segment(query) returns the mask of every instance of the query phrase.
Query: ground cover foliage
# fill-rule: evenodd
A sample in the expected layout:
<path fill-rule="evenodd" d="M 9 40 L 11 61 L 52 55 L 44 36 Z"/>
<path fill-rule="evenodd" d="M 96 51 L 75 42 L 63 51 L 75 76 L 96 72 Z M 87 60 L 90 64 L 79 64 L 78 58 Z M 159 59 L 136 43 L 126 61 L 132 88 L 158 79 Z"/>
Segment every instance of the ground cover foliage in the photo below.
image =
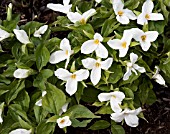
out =
<path fill-rule="evenodd" d="M 76 21 L 75 23 L 69 19 L 68 14 L 54 12 L 50 21 L 47 29 L 40 37 L 36 37 L 35 32 L 42 26 L 48 24 L 38 22 L 42 15 L 36 17 L 34 13 L 30 18 L 38 21 L 28 21 L 30 17 L 25 22 L 20 20 L 24 17 L 20 14 L 12 14 L 8 7 L 7 14 L 3 15 L 0 28 L 10 34 L 4 38 L 4 33 L 1 34 L 1 47 L 0 54 L 1 58 L 0 63 L 0 103 L 2 123 L 0 127 L 0 133 L 6 134 L 16 129 L 21 128 L 33 133 L 41 134 L 62 133 L 61 127 L 57 121 L 59 118 L 68 116 L 72 127 L 68 127 L 68 132 L 66 128 L 62 129 L 66 132 L 71 133 L 73 127 L 76 129 L 82 127 L 86 129 L 94 130 L 107 129 L 108 133 L 116 133 L 121 134 L 125 133 L 124 128 L 127 129 L 126 120 L 120 123 L 110 118 L 111 114 L 117 112 L 111 105 L 111 99 L 107 99 L 108 101 L 100 102 L 99 93 L 108 93 L 117 91 L 122 92 L 125 96 L 119 103 L 119 107 L 123 111 L 127 108 L 134 110 L 140 107 L 145 111 L 149 111 L 145 106 L 155 104 L 156 98 L 154 89 L 158 86 L 155 82 L 154 76 L 156 72 L 155 66 L 160 68 L 159 74 L 165 79 L 166 85 L 162 83 L 162 87 L 169 85 L 170 72 L 169 65 L 170 63 L 169 56 L 169 13 L 168 9 L 170 4 L 168 0 L 154 0 L 154 13 L 158 12 L 164 15 L 164 20 L 155 21 L 151 21 L 146 25 L 137 24 L 137 20 L 132 20 L 127 24 L 122 24 L 116 18 L 116 14 L 110 1 L 104 0 L 96 6 L 96 1 L 84 1 L 74 0 L 70 2 L 72 5 L 71 11 L 76 12 L 83 13 L 93 8 L 97 11 L 86 21 Z M 108 51 L 108 57 L 113 59 L 110 66 L 106 69 L 102 70 L 101 77 L 99 82 L 94 81 L 100 76 L 96 73 L 93 80 L 88 74 L 89 78 L 84 78 L 83 82 L 78 82 L 78 87 L 75 93 L 66 90 L 66 80 L 61 80 L 61 76 L 54 72 L 60 68 L 65 68 L 70 72 L 75 72 L 78 70 L 87 68 L 92 76 L 91 70 L 83 64 L 82 60 L 90 57 L 96 59 L 101 58 L 103 62 L 107 57 L 101 57 L 101 55 L 94 52 L 89 54 L 83 53 L 82 44 L 88 40 L 92 40 L 95 33 L 101 34 L 103 38 L 101 41 Z M 121 58 L 120 51 L 111 48 L 108 42 L 110 40 L 121 39 L 125 31 L 133 28 L 139 28 L 145 31 L 157 31 L 159 35 L 156 41 L 152 42 L 151 46 L 147 51 L 143 49 L 139 42 L 133 38 L 130 44 L 128 52 Z M 53 52 L 61 50 L 61 42 L 65 37 L 69 40 L 71 48 L 74 52 L 70 53 L 69 57 L 59 63 L 52 63 L 51 59 Z M 136 64 L 146 69 L 142 72 L 132 73 L 128 80 L 123 80 L 123 77 L 126 72 L 127 65 L 130 61 L 130 55 L 137 54 L 138 58 Z M 124 0 L 125 7 L 133 11 L 137 17 L 142 10 L 142 6 L 145 0 L 138 1 L 132 0 Z M 24 39 L 20 39 L 20 35 L 16 33 L 14 29 L 24 30 L 28 36 L 27 43 L 24 35 Z M 18 69 L 24 69 L 26 73 L 21 72 L 22 76 L 18 73 L 17 77 L 14 72 Z M 147 120 L 142 112 L 137 114 L 140 120 Z M 17 5 L 17 1 L 13 1 L 14 9 Z M 37 1 L 32 2 L 32 9 L 35 6 Z M 50 11 L 46 7 L 48 3 L 42 8 Z M 29 2 L 23 1 L 24 4 L 29 4 Z M 55 3 L 63 3 L 57 0 Z M 38 14 L 39 11 L 33 11 Z M 65 64 L 67 59 L 68 65 Z M 64 105 L 67 107 L 65 111 Z M 49 3 L 54 2 L 49 0 Z M 72 85 L 67 87 L 72 87 Z"/>

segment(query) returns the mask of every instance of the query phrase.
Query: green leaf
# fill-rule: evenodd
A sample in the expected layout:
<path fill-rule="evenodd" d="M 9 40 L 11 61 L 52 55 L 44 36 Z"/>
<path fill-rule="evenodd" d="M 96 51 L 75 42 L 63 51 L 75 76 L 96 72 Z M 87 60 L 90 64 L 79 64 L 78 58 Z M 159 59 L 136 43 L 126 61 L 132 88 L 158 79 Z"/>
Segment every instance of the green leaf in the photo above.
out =
<path fill-rule="evenodd" d="M 126 87 L 122 87 L 121 89 L 125 94 L 126 98 L 130 98 L 134 99 L 134 95 L 132 90 L 131 89 Z"/>
<path fill-rule="evenodd" d="M 96 121 L 92 126 L 91 125 L 89 129 L 94 130 L 106 129 L 107 128 L 111 125 L 110 124 L 108 121 L 102 120 L 98 120 L 100 121 Z"/>
<path fill-rule="evenodd" d="M 32 128 L 32 126 L 21 118 L 19 115 L 18 118 L 20 124 L 22 128 L 28 129 L 28 130 Z"/>
<path fill-rule="evenodd" d="M 47 83 L 46 89 L 47 93 L 43 98 L 42 100 L 43 108 L 50 112 L 51 113 L 53 113 L 58 114 L 62 107 L 65 103 L 66 101 L 66 97 L 64 93 L 59 89 L 55 86 L 49 83 Z"/>
<path fill-rule="evenodd" d="M 54 133 L 54 131 L 56 123 L 46 123 L 46 120 L 43 121 L 39 124 L 38 125 L 36 133 L 39 134 L 49 134 Z"/>
<path fill-rule="evenodd" d="M 110 106 L 103 106 L 96 112 L 94 113 L 97 114 L 109 114 L 113 113 L 113 111 Z"/>
<path fill-rule="evenodd" d="M 123 127 L 119 125 L 113 125 L 112 124 L 111 129 L 112 134 L 125 134 L 125 131 Z"/>
<path fill-rule="evenodd" d="M 71 119 L 72 123 L 71 125 L 74 127 L 86 127 L 88 123 L 90 123 L 92 119 L 91 119 L 80 121 L 76 119 Z"/>

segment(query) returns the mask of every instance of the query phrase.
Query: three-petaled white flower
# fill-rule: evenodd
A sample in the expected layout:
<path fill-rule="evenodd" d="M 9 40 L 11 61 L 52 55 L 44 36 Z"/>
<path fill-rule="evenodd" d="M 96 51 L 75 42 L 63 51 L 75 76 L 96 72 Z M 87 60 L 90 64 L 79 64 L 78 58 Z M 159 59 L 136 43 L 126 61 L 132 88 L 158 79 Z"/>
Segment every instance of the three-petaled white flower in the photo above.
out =
<path fill-rule="evenodd" d="M 44 34 L 48 28 L 48 25 L 43 25 L 45 26 L 42 26 L 37 30 L 34 32 L 34 37 L 39 37 L 40 38 L 42 34 Z"/>
<path fill-rule="evenodd" d="M 83 66 L 88 69 L 92 69 L 90 77 L 91 81 L 93 84 L 94 85 L 98 84 L 99 80 L 100 82 L 101 76 L 101 69 L 108 70 L 108 69 L 111 65 L 113 61 L 113 58 L 109 58 L 104 61 L 99 60 L 101 59 L 96 60 L 92 58 L 85 58 L 87 59 L 83 59 L 82 62 Z"/>
<path fill-rule="evenodd" d="M 153 42 L 157 39 L 158 35 L 158 32 L 156 31 L 150 31 L 144 32 L 138 28 L 133 28 L 131 29 L 133 33 L 133 38 L 137 41 L 139 41 L 143 51 L 148 51 L 151 45 L 151 42 Z"/>
<path fill-rule="evenodd" d="M 113 7 L 114 11 L 117 16 L 116 17 L 117 21 L 121 23 L 122 24 L 128 24 L 130 22 L 129 19 L 132 20 L 136 20 L 137 18 L 135 14 L 130 10 L 126 8 L 127 9 L 123 9 L 124 7 L 124 5 L 122 1 L 120 0 L 116 2 L 113 2 Z"/>
<path fill-rule="evenodd" d="M 44 91 L 42 93 L 42 98 L 35 103 L 35 105 L 40 106 L 42 106 L 42 99 L 47 93 L 48 92 Z"/>
<path fill-rule="evenodd" d="M 97 56 L 101 58 L 107 58 L 108 56 L 108 52 L 107 50 L 101 42 L 103 41 L 103 37 L 98 33 L 95 33 L 94 35 L 94 39 L 90 40 L 87 41 L 82 44 L 81 49 L 81 53 L 85 54 L 89 54 L 93 52 L 94 51 L 95 51 Z"/>
<path fill-rule="evenodd" d="M 72 5 L 71 3 L 69 6 L 70 0 L 63 0 L 63 5 L 61 4 L 55 4 L 51 3 L 47 4 L 47 6 L 48 8 L 53 10 L 56 11 L 61 12 L 66 14 L 70 12 Z"/>
<path fill-rule="evenodd" d="M 31 129 L 29 130 L 20 128 L 15 130 L 14 130 L 9 133 L 10 134 L 31 134 L 32 130 Z"/>
<path fill-rule="evenodd" d="M 68 70 L 61 68 L 57 69 L 55 72 L 55 76 L 59 77 L 57 78 L 65 81 L 67 81 L 65 87 L 66 85 L 66 91 L 71 97 L 77 90 L 78 82 L 82 81 L 88 78 L 89 76 L 89 71 L 84 69 L 81 69 L 73 73 L 70 73 Z"/>
<path fill-rule="evenodd" d="M 123 57 L 127 54 L 132 38 L 132 31 L 130 30 L 124 30 L 123 36 L 121 40 L 120 39 L 116 39 L 110 40 L 106 43 L 113 49 L 118 49 L 119 51 L 119 57 Z"/>
<path fill-rule="evenodd" d="M 21 43 L 26 44 L 31 43 L 27 34 L 24 30 L 21 30 L 15 29 L 13 30 L 16 36 L 16 37 Z"/>
<path fill-rule="evenodd" d="M 106 101 L 110 101 L 110 103 L 111 107 L 114 112 L 121 112 L 122 110 L 120 106 L 122 102 L 125 97 L 124 93 L 119 91 L 113 91 L 115 92 L 107 93 L 100 93 L 98 96 L 99 101 L 101 102 Z"/>
<path fill-rule="evenodd" d="M 148 24 L 148 20 L 152 20 L 155 21 L 160 20 L 164 20 L 164 18 L 162 14 L 160 13 L 152 13 L 152 11 L 154 7 L 153 1 L 151 0 L 146 0 L 143 5 L 142 8 L 142 12 L 137 18 L 137 23 L 141 25 Z"/>
<path fill-rule="evenodd" d="M 130 75 L 132 74 L 132 71 L 137 75 L 136 69 L 137 70 L 141 73 L 147 72 L 146 71 L 144 67 L 141 67 L 134 63 L 137 61 L 138 57 L 138 55 L 133 53 L 130 53 L 130 62 L 127 62 L 127 72 L 124 74 L 123 79 L 124 80 L 128 80 Z"/>
<path fill-rule="evenodd" d="M 9 37 L 10 37 L 10 33 L 9 33 L 6 31 L 0 28 L 0 41 L 1 41 Z"/>
<path fill-rule="evenodd" d="M 69 116 L 65 116 L 61 118 L 58 118 L 57 121 L 58 125 L 60 128 L 64 128 L 71 125 L 72 123 L 70 119 L 69 120 Z"/>
<path fill-rule="evenodd" d="M 159 74 L 159 72 L 160 70 L 158 66 L 155 66 L 156 71 L 152 77 L 152 79 L 156 79 L 154 80 L 161 85 L 166 86 L 164 78 Z"/>
<path fill-rule="evenodd" d="M 70 57 L 73 53 L 75 51 L 71 50 L 71 48 L 70 43 L 68 39 L 64 38 L 61 42 L 60 44 L 60 48 L 61 50 L 56 51 L 51 54 L 49 62 L 52 64 L 55 64 L 60 62 L 64 60 L 66 60 L 65 68 L 67 68 L 68 62 L 69 64 Z"/>
<path fill-rule="evenodd" d="M 16 78 L 20 78 L 18 79 L 23 78 L 27 78 L 29 75 L 30 70 L 26 69 L 22 69 L 20 68 L 16 70 L 15 70 L 13 74 L 13 76 Z"/>
<path fill-rule="evenodd" d="M 95 14 L 96 14 L 96 10 L 95 9 L 91 9 L 87 11 L 82 14 L 81 14 L 77 12 L 69 12 L 67 15 L 67 16 L 71 22 L 76 23 L 76 22 L 80 22 L 82 24 L 86 24 L 87 20 L 92 16 Z"/>
<path fill-rule="evenodd" d="M 115 121 L 116 122 L 121 122 L 124 118 L 126 123 L 126 124 L 131 127 L 135 127 L 138 126 L 139 122 L 139 118 L 136 116 L 142 111 L 141 107 L 137 108 L 139 109 L 131 110 L 127 108 L 123 111 L 122 112 L 114 113 L 111 114 L 111 119 Z"/>

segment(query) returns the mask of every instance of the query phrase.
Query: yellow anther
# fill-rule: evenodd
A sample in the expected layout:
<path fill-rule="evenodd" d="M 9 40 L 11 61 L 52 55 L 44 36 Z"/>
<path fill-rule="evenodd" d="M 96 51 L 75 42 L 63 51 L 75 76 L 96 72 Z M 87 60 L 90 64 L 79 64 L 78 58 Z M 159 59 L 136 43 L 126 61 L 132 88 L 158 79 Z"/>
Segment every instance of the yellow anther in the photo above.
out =
<path fill-rule="evenodd" d="M 67 49 L 65 53 L 66 53 L 67 56 L 68 54 L 68 50 Z"/>
<path fill-rule="evenodd" d="M 102 66 L 101 65 L 100 63 L 96 62 L 95 66 L 98 67 Z"/>
<path fill-rule="evenodd" d="M 84 18 L 80 20 L 81 25 L 82 24 L 86 24 L 86 22 Z"/>
<path fill-rule="evenodd" d="M 150 17 L 149 14 L 146 14 L 145 17 L 147 19 L 151 18 Z"/>
<path fill-rule="evenodd" d="M 62 119 L 60 122 L 62 125 L 65 121 L 65 119 Z"/>
<path fill-rule="evenodd" d="M 76 74 L 72 74 L 71 77 L 72 79 L 76 79 Z"/>
<path fill-rule="evenodd" d="M 98 45 L 100 42 L 97 38 L 95 41 L 94 39 L 94 43 Z"/>
<path fill-rule="evenodd" d="M 141 36 L 142 41 L 145 41 L 146 39 L 146 35 L 142 35 L 144 36 Z"/>
<path fill-rule="evenodd" d="M 118 11 L 118 15 L 121 16 L 125 13 L 122 11 Z"/>
<path fill-rule="evenodd" d="M 125 42 L 123 42 L 122 45 L 123 48 L 126 48 L 127 43 Z"/>

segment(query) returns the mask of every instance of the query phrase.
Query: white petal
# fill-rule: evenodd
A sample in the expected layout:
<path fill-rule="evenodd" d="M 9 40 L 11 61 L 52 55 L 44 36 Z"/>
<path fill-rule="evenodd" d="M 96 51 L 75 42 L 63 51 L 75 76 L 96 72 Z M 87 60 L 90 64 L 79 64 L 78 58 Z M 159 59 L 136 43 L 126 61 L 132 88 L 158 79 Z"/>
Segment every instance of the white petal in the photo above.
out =
<path fill-rule="evenodd" d="M 140 106 L 139 108 L 135 110 L 135 115 L 138 115 L 142 110 L 142 108 Z"/>
<path fill-rule="evenodd" d="M 95 41 L 97 39 L 102 42 L 103 40 L 103 38 L 99 33 L 95 33 L 94 36 Z"/>
<path fill-rule="evenodd" d="M 67 111 L 68 105 L 70 103 L 65 103 L 62 107 L 62 111 L 65 112 Z"/>
<path fill-rule="evenodd" d="M 64 117 L 57 119 L 58 126 L 61 128 L 63 128 L 71 125 L 72 123 L 69 118 L 69 116 L 64 116 Z"/>
<path fill-rule="evenodd" d="M 71 9 L 72 5 L 66 5 L 56 4 L 51 3 L 47 4 L 47 6 L 48 8 L 58 12 L 61 12 L 66 14 L 69 13 L 70 9 Z"/>
<path fill-rule="evenodd" d="M 121 101 L 125 98 L 125 94 L 123 92 L 119 91 L 114 91 L 112 95 L 116 98 L 113 98 L 118 102 L 123 102 Z"/>
<path fill-rule="evenodd" d="M 152 78 L 156 80 L 155 81 L 161 85 L 165 85 L 164 86 L 166 85 L 165 82 L 164 78 L 159 74 L 155 74 Z"/>
<path fill-rule="evenodd" d="M 140 72 L 141 73 L 147 72 L 146 71 L 144 67 L 141 67 L 136 64 L 134 64 L 133 67 L 134 68 Z"/>
<path fill-rule="evenodd" d="M 76 23 L 76 22 L 81 20 L 82 19 L 82 15 L 77 12 L 73 13 L 74 12 L 69 12 L 67 15 L 67 16 L 71 22 Z"/>
<path fill-rule="evenodd" d="M 95 14 L 96 14 L 96 10 L 95 9 L 91 9 L 87 11 L 82 14 L 82 16 L 85 20 L 86 21 L 92 16 Z"/>
<path fill-rule="evenodd" d="M 108 70 L 108 67 L 109 69 L 112 64 L 113 60 L 113 58 L 109 58 L 107 59 L 106 60 L 101 62 L 101 68 L 105 70 Z"/>
<path fill-rule="evenodd" d="M 49 61 L 51 64 L 55 64 L 60 62 L 68 58 L 68 56 L 65 51 L 59 50 L 60 51 L 56 51 L 51 54 Z"/>
<path fill-rule="evenodd" d="M 35 104 L 35 105 L 40 106 L 42 106 L 42 99 L 38 100 Z"/>
<path fill-rule="evenodd" d="M 101 102 L 110 100 L 112 96 L 113 92 L 109 93 L 100 93 L 98 96 L 99 101 Z"/>
<path fill-rule="evenodd" d="M 147 31 L 149 32 L 145 32 L 146 36 L 146 40 L 150 42 L 154 42 L 157 38 L 159 33 L 156 31 Z"/>
<path fill-rule="evenodd" d="M 9 37 L 10 37 L 10 33 L 9 33 L 4 30 L 0 28 L 0 41 L 1 41 Z"/>
<path fill-rule="evenodd" d="M 145 17 L 146 14 L 141 13 L 137 18 L 137 24 L 144 25 L 144 24 L 148 24 L 148 21 Z"/>
<path fill-rule="evenodd" d="M 138 58 L 138 55 L 133 53 L 130 53 L 130 60 L 133 65 L 137 60 Z"/>
<path fill-rule="evenodd" d="M 66 87 L 66 91 L 71 97 L 74 93 L 75 95 L 76 90 L 77 92 L 77 87 L 78 83 L 77 80 L 73 79 L 72 80 L 71 78 L 67 80 Z"/>
<path fill-rule="evenodd" d="M 63 4 L 65 5 L 69 5 L 70 1 L 71 0 L 63 0 Z"/>
<path fill-rule="evenodd" d="M 151 45 L 151 43 L 147 41 L 141 41 L 140 44 L 142 48 L 143 51 L 148 51 Z"/>
<path fill-rule="evenodd" d="M 121 23 L 122 24 L 128 24 L 130 22 L 128 17 L 124 15 L 121 16 L 117 15 L 116 17 L 117 21 Z"/>
<path fill-rule="evenodd" d="M 107 58 L 108 56 L 108 52 L 104 45 L 100 43 L 95 51 L 97 56 L 101 58 Z"/>
<path fill-rule="evenodd" d="M 112 110 L 116 113 L 120 113 L 122 110 L 120 106 L 118 105 L 122 103 L 121 102 L 117 102 L 115 98 L 111 97 L 110 103 L 111 107 Z"/>
<path fill-rule="evenodd" d="M 137 18 L 135 14 L 130 10 L 129 9 L 125 9 L 123 10 L 126 16 L 131 20 L 136 20 Z"/>
<path fill-rule="evenodd" d="M 116 0 L 114 1 L 113 2 L 113 8 L 116 15 L 118 14 L 118 12 L 123 10 L 124 4 L 121 0 Z"/>
<path fill-rule="evenodd" d="M 14 74 L 13 74 L 15 78 L 27 78 L 28 76 L 29 70 L 27 69 L 18 69 L 14 71 Z"/>
<path fill-rule="evenodd" d="M 42 97 L 44 97 L 47 93 L 48 92 L 44 91 L 42 93 Z"/>
<path fill-rule="evenodd" d="M 103 0 L 94 0 L 98 3 L 99 3 Z"/>
<path fill-rule="evenodd" d="M 126 47 L 129 47 L 130 44 L 133 36 L 133 31 L 131 30 L 124 30 L 122 39 L 121 40 L 122 42 L 126 42 Z"/>
<path fill-rule="evenodd" d="M 92 69 L 94 66 L 96 62 L 96 60 L 92 58 L 85 58 L 87 59 L 83 59 L 82 62 L 83 66 L 88 69 Z"/>
<path fill-rule="evenodd" d="M 26 44 L 31 43 L 29 40 L 27 33 L 23 30 L 19 30 L 15 29 L 13 30 L 16 36 L 16 37 L 21 43 Z"/>
<path fill-rule="evenodd" d="M 85 69 L 81 69 L 77 71 L 73 74 L 76 74 L 76 80 L 79 81 L 86 80 L 89 76 L 89 71 Z"/>
<path fill-rule="evenodd" d="M 139 118 L 135 115 L 131 114 L 125 116 L 125 121 L 127 125 L 131 127 L 135 127 L 138 126 L 139 122 Z"/>
<path fill-rule="evenodd" d="M 121 40 L 117 39 L 112 39 L 114 40 L 110 40 L 106 43 L 113 49 L 122 49 L 122 44 Z"/>
<path fill-rule="evenodd" d="M 124 119 L 124 115 L 121 111 L 121 113 L 112 113 L 111 115 L 111 119 L 115 121 L 116 122 L 120 122 Z"/>
<path fill-rule="evenodd" d="M 94 86 L 97 85 L 100 80 L 101 76 L 101 68 L 99 67 L 93 67 L 92 71 L 91 72 L 90 78 L 92 83 L 93 83 Z"/>
<path fill-rule="evenodd" d="M 85 42 L 84 42 L 81 47 L 81 53 L 85 54 L 89 54 L 92 53 L 96 48 L 97 50 L 98 44 L 95 44 L 94 40 L 89 40 Z"/>
<path fill-rule="evenodd" d="M 34 32 L 34 37 L 41 37 L 41 34 L 44 34 L 48 28 L 48 25 L 43 25 L 45 26 L 42 26 L 37 30 Z"/>
<path fill-rule="evenodd" d="M 56 75 L 59 79 L 67 81 L 71 76 L 72 75 L 68 70 L 61 68 L 57 69 L 54 73 L 55 73 L 55 77 Z"/>
<path fill-rule="evenodd" d="M 151 13 L 154 7 L 154 5 L 152 1 L 153 0 L 146 0 L 143 5 L 142 8 L 142 13 Z"/>
<path fill-rule="evenodd" d="M 124 74 L 123 79 L 124 80 L 128 80 L 130 75 L 132 74 L 131 70 L 128 66 L 127 68 L 127 72 Z"/>
<path fill-rule="evenodd" d="M 71 51 L 71 48 L 69 40 L 66 38 L 64 38 L 60 43 L 60 49 L 65 50 L 63 51 L 68 51 L 66 50 Z"/>
<path fill-rule="evenodd" d="M 0 121 L 1 125 L 3 121 L 2 114 L 2 109 L 4 108 L 0 108 Z M 1 106 L 3 105 L 5 104 L 1 104 Z"/>
<path fill-rule="evenodd" d="M 28 130 L 20 128 L 21 129 L 17 129 L 10 132 L 9 134 L 31 134 L 31 130 Z"/>
<path fill-rule="evenodd" d="M 125 57 L 127 53 L 129 48 L 125 48 L 123 49 L 119 49 L 119 57 Z"/>
<path fill-rule="evenodd" d="M 141 41 L 141 36 L 145 34 L 141 29 L 137 28 L 133 28 L 131 29 L 133 36 L 133 38 L 137 41 Z"/>
<path fill-rule="evenodd" d="M 154 20 L 155 21 L 160 20 L 164 20 L 164 18 L 162 14 L 160 13 L 152 13 L 148 15 L 150 16 L 148 20 Z"/>

